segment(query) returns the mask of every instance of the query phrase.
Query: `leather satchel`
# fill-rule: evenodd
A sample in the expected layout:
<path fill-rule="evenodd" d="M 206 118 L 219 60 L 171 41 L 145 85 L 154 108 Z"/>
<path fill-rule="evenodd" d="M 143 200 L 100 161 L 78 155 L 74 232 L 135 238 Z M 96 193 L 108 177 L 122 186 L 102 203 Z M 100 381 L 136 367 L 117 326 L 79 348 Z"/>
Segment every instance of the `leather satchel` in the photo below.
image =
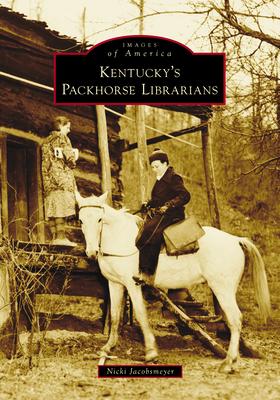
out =
<path fill-rule="evenodd" d="M 169 226 L 164 230 L 163 235 L 165 241 L 167 254 L 175 256 L 185 254 L 193 253 L 199 250 L 198 239 L 200 238 L 206 233 L 194 216 L 190 216 L 185 219 L 184 220 Z"/>

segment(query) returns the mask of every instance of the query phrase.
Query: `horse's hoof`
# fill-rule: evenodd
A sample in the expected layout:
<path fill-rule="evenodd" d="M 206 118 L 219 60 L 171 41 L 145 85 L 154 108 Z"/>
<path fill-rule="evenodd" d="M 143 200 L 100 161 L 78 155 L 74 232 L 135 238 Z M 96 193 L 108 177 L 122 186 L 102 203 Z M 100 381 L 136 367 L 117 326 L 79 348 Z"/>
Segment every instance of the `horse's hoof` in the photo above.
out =
<path fill-rule="evenodd" d="M 147 352 L 145 356 L 145 362 L 147 362 L 156 361 L 158 358 L 158 354 L 157 350 L 153 349 L 148 351 Z"/>
<path fill-rule="evenodd" d="M 105 350 L 101 349 L 98 354 L 99 358 L 102 357 L 107 357 L 109 355 L 108 351 L 103 351 Z"/>
<path fill-rule="evenodd" d="M 226 359 L 226 361 L 223 361 L 219 368 L 219 372 L 222 373 L 228 374 L 232 374 L 236 371 L 235 370 L 232 365 L 233 364 L 229 363 Z"/>
<path fill-rule="evenodd" d="M 134 276 L 132 277 L 134 281 L 136 286 L 143 286 L 145 284 L 144 280 L 137 276 Z"/>
<path fill-rule="evenodd" d="M 109 354 L 111 350 L 111 347 L 109 347 L 105 345 L 102 347 L 101 348 L 99 352 L 101 355 L 101 353 L 105 353 Z"/>

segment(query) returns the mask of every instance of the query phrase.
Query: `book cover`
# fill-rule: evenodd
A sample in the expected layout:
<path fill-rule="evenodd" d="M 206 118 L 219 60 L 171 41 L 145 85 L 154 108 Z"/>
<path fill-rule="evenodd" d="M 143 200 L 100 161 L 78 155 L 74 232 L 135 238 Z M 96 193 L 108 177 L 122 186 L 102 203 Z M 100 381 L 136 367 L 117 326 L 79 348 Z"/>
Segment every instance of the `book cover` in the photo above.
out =
<path fill-rule="evenodd" d="M 277 267 L 279 238 L 279 51 L 279 7 L 275 2 L 211 1 L 193 2 L 144 0 L 55 2 L 50 0 L 0 2 L 0 57 L 1 109 L 0 123 L 1 169 L 1 279 L 3 283 L 1 299 L 1 350 L 3 354 L 0 385 L 3 398 L 93 398 L 156 399 L 187 396 L 192 398 L 275 399 L 279 396 L 278 366 L 280 354 L 277 337 L 279 330 L 279 275 Z M 206 228 L 197 252 L 183 256 L 159 256 L 169 267 L 170 291 L 147 293 L 143 289 L 145 309 L 138 294 L 128 284 L 129 294 L 120 308 L 118 285 L 111 284 L 111 303 L 116 307 L 111 321 L 107 313 L 109 301 L 107 280 L 100 273 L 96 257 L 106 277 L 109 267 L 124 256 L 134 253 L 134 249 L 120 247 L 124 238 L 127 243 L 135 242 L 129 231 L 131 222 L 107 243 L 102 242 L 102 230 L 121 214 L 112 212 L 124 207 L 132 214 L 139 214 L 142 203 L 149 200 L 156 179 L 150 167 L 149 158 L 156 147 L 166 154 L 191 196 L 185 211 Z M 52 243 L 52 224 L 46 218 L 45 179 L 42 170 L 42 148 L 50 134 L 53 118 L 64 116 L 72 123 L 69 137 L 75 160 L 74 178 L 79 192 L 77 214 L 66 218 L 64 227 L 67 238 L 76 247 Z M 251 253 L 254 257 L 252 265 L 258 284 L 253 287 L 251 278 L 245 275 L 237 295 L 238 310 L 232 297 Z M 115 316 L 122 317 L 117 347 L 101 349 L 106 343 Z M 87 218 L 95 218 L 96 248 L 85 245 Z M 241 319 L 239 309 L 243 316 L 240 344 L 240 358 L 235 359 Z M 222 364 L 229 346 L 229 335 L 225 321 L 232 330 L 232 341 L 226 363 Z M 185 257 L 188 277 L 180 266 L 181 257 Z M 56 159 L 62 159 L 63 149 L 56 147 Z M 222 313 L 211 289 L 219 296 Z M 267 280 L 273 312 L 269 315 L 269 297 Z M 261 304 L 262 320 L 256 304 Z M 183 290 L 182 280 L 190 290 Z M 198 281 L 205 284 L 190 287 Z"/>

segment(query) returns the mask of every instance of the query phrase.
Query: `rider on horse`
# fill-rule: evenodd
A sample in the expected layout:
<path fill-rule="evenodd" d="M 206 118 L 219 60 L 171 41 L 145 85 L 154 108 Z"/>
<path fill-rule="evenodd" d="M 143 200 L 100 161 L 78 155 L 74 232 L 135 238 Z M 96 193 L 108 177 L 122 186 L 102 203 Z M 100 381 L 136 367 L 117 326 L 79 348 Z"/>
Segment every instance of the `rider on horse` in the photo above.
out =
<path fill-rule="evenodd" d="M 134 277 L 134 280 L 138 283 L 144 282 L 153 286 L 155 272 L 157 265 L 163 236 L 163 232 L 166 227 L 185 218 L 184 209 L 184 205 L 190 201 L 190 194 L 184 185 L 182 177 L 174 172 L 173 167 L 169 166 L 168 154 L 159 149 L 155 149 L 153 153 L 149 156 L 149 161 L 152 169 L 156 175 L 156 181 L 152 189 L 151 198 L 145 205 L 147 212 L 142 232 L 136 241 L 136 245 L 139 250 L 139 267 L 140 277 Z"/>

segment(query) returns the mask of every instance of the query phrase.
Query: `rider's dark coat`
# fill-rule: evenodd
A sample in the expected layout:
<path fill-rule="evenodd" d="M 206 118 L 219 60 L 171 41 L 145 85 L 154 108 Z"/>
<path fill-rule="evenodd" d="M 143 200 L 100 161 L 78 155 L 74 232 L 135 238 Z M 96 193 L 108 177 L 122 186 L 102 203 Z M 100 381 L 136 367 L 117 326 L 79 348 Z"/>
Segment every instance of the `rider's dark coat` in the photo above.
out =
<path fill-rule="evenodd" d="M 175 173 L 173 167 L 168 167 L 165 173 L 161 179 L 156 181 L 152 190 L 151 195 L 151 200 L 147 203 L 151 207 L 155 207 L 155 208 L 163 206 L 167 203 L 169 207 L 166 215 L 172 218 L 184 218 L 184 205 L 188 203 L 190 199 L 190 194 L 184 186 L 183 180 L 181 176 Z"/>
<path fill-rule="evenodd" d="M 174 172 L 173 167 L 168 167 L 163 177 L 155 182 L 154 186 L 151 193 L 151 199 L 147 205 L 150 210 L 147 215 L 142 233 L 138 239 L 136 244 L 140 252 L 140 270 L 149 274 L 154 273 L 156 267 L 162 240 L 162 231 L 168 226 L 180 220 L 184 219 L 184 205 L 188 203 L 190 199 L 190 194 L 184 185 L 182 177 Z M 169 207 L 163 215 L 158 212 L 157 209 L 165 205 Z"/>

